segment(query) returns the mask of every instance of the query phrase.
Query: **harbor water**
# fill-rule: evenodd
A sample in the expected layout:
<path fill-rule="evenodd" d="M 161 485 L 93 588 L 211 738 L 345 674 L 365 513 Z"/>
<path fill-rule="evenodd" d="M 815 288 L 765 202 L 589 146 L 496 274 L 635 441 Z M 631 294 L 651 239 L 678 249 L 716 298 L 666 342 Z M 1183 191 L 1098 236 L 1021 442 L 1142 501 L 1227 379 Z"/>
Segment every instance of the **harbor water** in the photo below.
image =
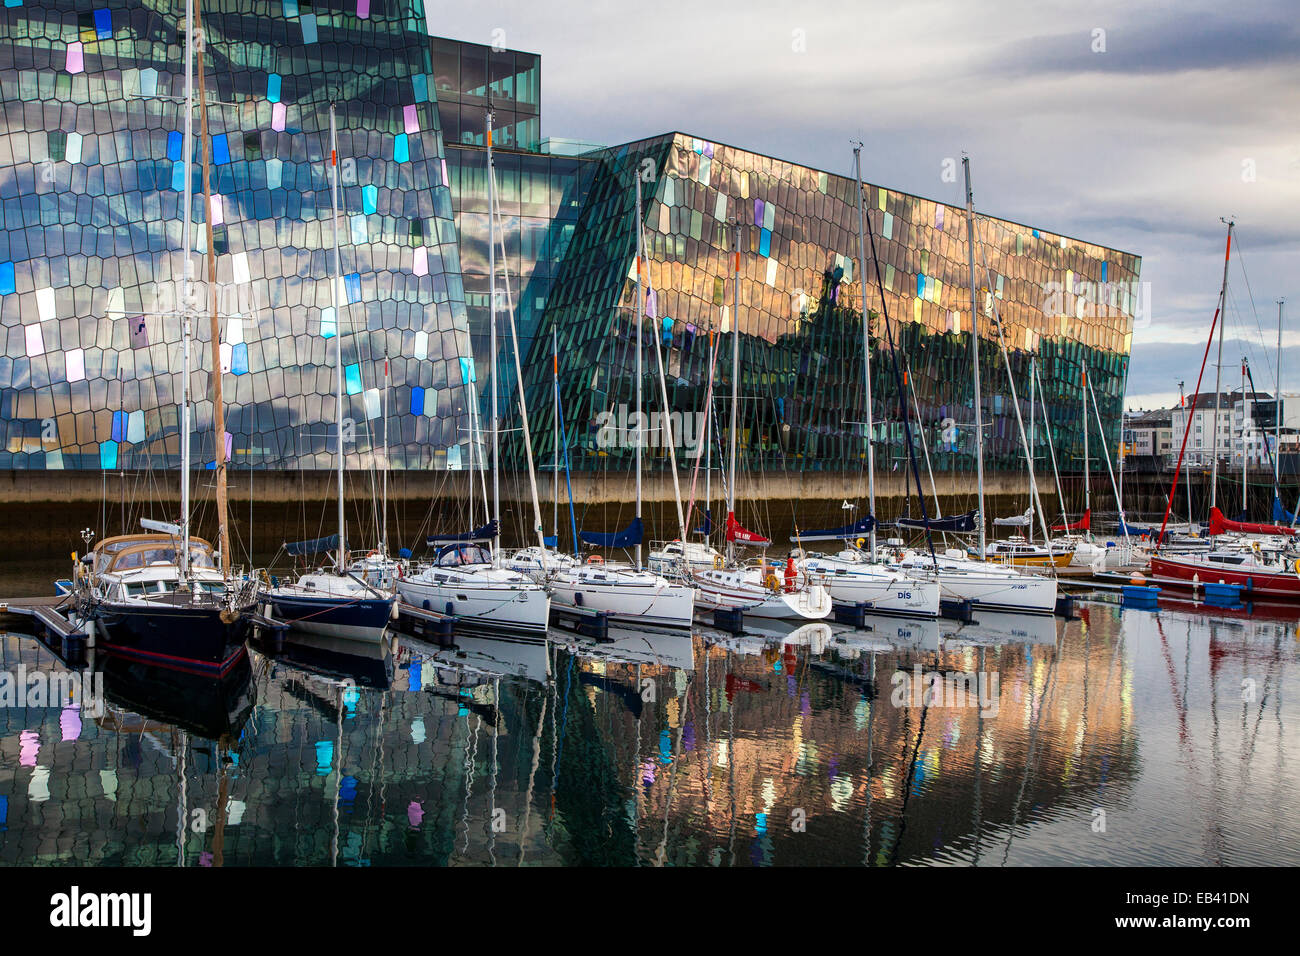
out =
<path fill-rule="evenodd" d="M 396 634 L 388 647 L 360 656 L 339 646 L 287 644 L 277 655 L 259 651 L 221 680 L 110 663 L 102 668 L 105 703 L 16 696 L 16 680 L 67 668 L 33 636 L 0 634 L 0 704 L 0 865 L 240 866 L 581 865 L 745 867 L 791 865 L 931 866 L 1300 864 L 1300 819 L 1291 806 L 1299 781 L 1294 729 L 1300 692 L 1297 613 L 1213 609 L 1167 601 L 1156 611 L 1124 609 L 1096 594 L 1070 619 L 979 614 L 970 622 L 873 618 L 866 629 L 820 623 L 793 630 L 735 636 L 705 627 L 681 636 L 615 629 L 600 643 L 557 631 L 544 643 L 458 636 L 445 648 Z"/>

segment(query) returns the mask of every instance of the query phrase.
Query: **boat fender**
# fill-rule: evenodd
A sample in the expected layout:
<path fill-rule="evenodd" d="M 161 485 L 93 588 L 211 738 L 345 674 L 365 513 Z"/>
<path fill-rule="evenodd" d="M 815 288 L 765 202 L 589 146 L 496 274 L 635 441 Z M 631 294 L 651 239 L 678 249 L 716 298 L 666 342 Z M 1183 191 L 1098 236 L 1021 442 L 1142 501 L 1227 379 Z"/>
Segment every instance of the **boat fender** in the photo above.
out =
<path fill-rule="evenodd" d="M 715 570 L 722 570 L 724 562 L 722 556 L 718 554 L 713 560 L 713 566 Z M 1298 560 L 1296 564 L 1300 565 L 1300 560 Z"/>
<path fill-rule="evenodd" d="M 603 555 L 593 554 L 587 558 L 587 565 L 600 565 L 604 563 Z"/>

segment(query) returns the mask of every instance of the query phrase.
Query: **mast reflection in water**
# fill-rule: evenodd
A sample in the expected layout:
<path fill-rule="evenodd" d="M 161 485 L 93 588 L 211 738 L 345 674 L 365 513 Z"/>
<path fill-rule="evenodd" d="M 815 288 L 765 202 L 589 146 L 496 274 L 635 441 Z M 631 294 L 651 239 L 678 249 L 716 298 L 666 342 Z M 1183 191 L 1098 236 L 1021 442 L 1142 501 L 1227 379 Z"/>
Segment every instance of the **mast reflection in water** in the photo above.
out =
<path fill-rule="evenodd" d="M 1285 742 L 1286 725 L 1297 720 L 1297 620 L 1265 613 L 1211 613 L 1187 603 L 1145 613 L 1093 602 L 1073 621 L 982 614 L 972 623 L 881 618 L 856 632 L 835 624 L 739 637 L 702 629 L 693 636 L 616 631 L 601 644 L 558 633 L 547 644 L 464 638 L 450 649 L 401 638 L 358 659 L 346 645 L 289 649 L 275 659 L 252 650 L 249 667 L 225 682 L 188 686 L 177 676 L 115 670 L 107 674 L 108 709 L 98 719 L 69 706 L 0 707 L 0 863 L 147 865 L 650 865 L 1195 864 L 1300 863 L 1300 823 L 1288 805 L 1300 781 Z M 30 636 L 2 635 L 0 676 L 64 667 Z"/>

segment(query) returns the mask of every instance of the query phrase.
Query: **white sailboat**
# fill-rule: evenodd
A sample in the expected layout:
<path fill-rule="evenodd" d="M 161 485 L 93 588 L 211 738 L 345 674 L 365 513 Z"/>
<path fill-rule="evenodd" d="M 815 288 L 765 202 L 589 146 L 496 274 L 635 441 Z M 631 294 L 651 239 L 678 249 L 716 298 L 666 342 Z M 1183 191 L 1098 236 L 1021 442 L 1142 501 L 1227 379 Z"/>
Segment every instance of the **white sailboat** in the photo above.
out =
<path fill-rule="evenodd" d="M 655 571 L 640 566 L 643 530 L 642 513 L 642 431 L 638 430 L 634 443 L 636 460 L 636 492 L 635 515 L 631 528 L 613 535 L 583 534 L 588 542 L 603 546 L 635 546 L 637 563 L 608 562 L 599 554 L 590 555 L 586 564 L 544 547 L 517 552 L 508 566 L 531 573 L 548 585 L 554 606 L 605 614 L 611 622 L 689 630 L 693 621 L 695 590 L 687 583 L 667 579 Z M 642 317 L 645 313 L 644 291 L 645 263 L 641 217 L 641 181 L 639 173 L 635 178 L 636 270 L 636 358 L 635 405 L 639 422 L 642 403 Z M 675 455 L 671 455 L 670 467 L 676 477 Z M 553 355 L 553 367 L 558 377 L 558 357 Z"/>
<path fill-rule="evenodd" d="M 822 533 L 814 532 L 798 536 L 795 541 L 837 539 L 845 542 L 844 550 L 834 555 L 806 554 L 795 561 L 796 567 L 806 578 L 820 578 L 835 602 L 851 605 L 863 605 L 872 612 L 938 617 L 941 609 L 940 588 L 936 577 L 921 570 L 880 563 L 876 543 L 875 510 L 873 401 L 870 356 L 870 315 L 867 305 L 866 237 L 861 172 L 861 143 L 854 147 L 855 175 L 858 185 L 859 251 L 863 355 L 863 372 L 866 419 L 866 467 L 868 483 L 868 519 L 858 524 Z M 869 550 L 851 545 L 860 528 L 866 528 L 869 540 Z"/>
<path fill-rule="evenodd" d="M 989 609 L 1043 613 L 1054 613 L 1058 592 L 1056 578 L 1023 572 L 1014 566 L 973 559 L 954 548 L 938 555 L 907 553 L 899 563 L 905 567 L 934 571 L 938 577 L 943 598 Z M 971 302 L 971 337 L 978 494 L 978 555 L 982 557 L 988 554 L 985 520 L 983 434 L 980 380 L 977 287 L 975 264 L 976 237 L 973 198 L 970 182 L 969 158 L 964 158 Z M 1032 499 L 1035 493 L 1032 464 L 1030 459 L 1029 472 Z M 1013 396 L 1013 405 L 1019 417 L 1019 407 Z"/>
<path fill-rule="evenodd" d="M 698 611 L 741 610 L 746 618 L 821 620 L 830 615 L 832 608 L 831 596 L 818 575 L 809 573 L 801 582 L 792 562 L 788 562 L 783 582 L 775 567 L 762 560 L 757 564 L 737 564 L 735 557 L 736 542 L 765 546 L 771 542 L 740 526 L 735 517 L 735 503 L 740 361 L 739 336 L 740 225 L 736 222 L 734 236 L 732 334 L 733 338 L 731 411 L 729 445 L 726 530 L 727 554 L 724 561 L 715 561 L 714 566 L 691 572 L 697 588 L 696 607 Z M 684 542 L 675 542 L 685 552 Z"/>
<path fill-rule="evenodd" d="M 382 590 L 349 570 L 346 530 L 344 486 L 343 377 L 342 337 L 345 326 L 339 292 L 342 275 L 338 233 L 338 151 L 335 106 L 331 102 L 329 110 L 331 198 L 333 237 L 333 273 L 329 276 L 335 317 L 335 408 L 337 509 L 338 529 L 333 569 L 323 568 L 303 574 L 293 581 L 265 589 L 262 596 L 276 618 L 289 624 L 292 629 L 327 637 L 369 643 L 382 642 L 393 613 L 396 596 L 392 590 Z"/>
<path fill-rule="evenodd" d="M 544 640 L 550 616 L 550 596 L 546 588 L 524 573 L 503 565 L 501 551 L 496 545 L 500 529 L 499 428 L 497 389 L 496 197 L 492 131 L 493 113 L 489 110 L 486 116 L 486 127 L 489 215 L 490 370 L 492 465 L 492 514 L 487 524 L 469 533 L 429 536 L 427 544 L 440 546 L 432 563 L 397 581 L 397 589 L 403 601 L 417 608 L 453 617 L 467 628 L 503 631 Z M 473 496 L 474 449 L 479 442 L 471 430 L 470 452 L 471 500 Z M 521 413 L 526 432 L 528 418 L 520 391 Z M 471 395 L 471 422 L 477 399 Z M 529 454 L 530 482 L 532 478 L 531 450 Z M 536 490 L 534 485 L 534 506 L 536 510 Z"/>

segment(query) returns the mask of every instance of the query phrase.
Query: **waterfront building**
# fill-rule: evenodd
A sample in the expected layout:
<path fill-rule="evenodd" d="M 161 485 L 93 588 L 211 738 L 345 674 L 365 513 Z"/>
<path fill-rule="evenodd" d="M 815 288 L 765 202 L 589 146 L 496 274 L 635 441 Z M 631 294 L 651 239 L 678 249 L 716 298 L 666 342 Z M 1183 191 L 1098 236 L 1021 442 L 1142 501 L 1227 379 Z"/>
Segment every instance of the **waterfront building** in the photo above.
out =
<path fill-rule="evenodd" d="M 955 176 L 945 203 L 870 184 L 865 192 L 884 296 L 876 289 L 876 259 L 859 275 L 856 182 L 839 175 L 679 131 L 605 148 L 542 135 L 539 55 L 441 38 L 421 0 L 212 0 L 204 4 L 212 197 L 205 209 L 198 162 L 192 180 L 196 247 L 206 252 L 206 218 L 212 221 L 227 409 L 225 446 L 235 468 L 329 468 L 333 408 L 330 336 L 343 333 L 350 466 L 375 466 L 386 406 L 392 468 L 454 470 L 470 466 L 470 400 L 488 407 L 486 109 L 493 107 L 504 257 L 539 459 L 552 453 L 551 332 L 558 334 L 566 432 L 577 470 L 629 469 L 630 448 L 601 445 L 601 417 L 633 402 L 633 175 L 642 177 L 650 295 L 644 325 L 646 411 L 658 396 L 654 344 L 662 352 L 669 405 L 680 422 L 702 411 L 710 333 L 723 333 L 714 421 L 727 428 L 731 376 L 740 375 L 739 448 L 744 468 L 788 471 L 859 470 L 865 455 L 860 296 L 864 277 L 871 311 L 877 460 L 887 470 L 903 461 L 902 400 L 937 471 L 974 471 L 969 335 L 980 334 L 989 468 L 1020 469 L 1022 457 L 994 320 L 996 305 L 1018 390 L 1027 410 L 1029 360 L 1036 357 L 1058 454 L 1071 461 L 1082 453 L 1082 365 L 1088 367 L 1113 449 L 1117 444 L 1134 320 L 1145 312 L 1137 255 L 981 213 L 977 316 L 971 317 L 965 219 Z M 14 0 L 0 15 L 0 469 L 104 469 L 176 467 L 181 366 L 183 4 L 147 9 L 119 0 Z M 334 315 L 326 274 L 331 237 L 324 129 L 330 100 L 339 108 L 345 314 Z M 195 448 L 212 463 L 206 290 L 199 284 L 193 380 Z M 730 221 L 741 225 L 740 309 L 734 315 Z M 518 421 L 506 415 L 505 455 L 520 464 Z M 503 351 L 502 408 L 514 393 L 513 358 Z M 731 369 L 729 332 L 740 329 L 741 366 Z"/>

